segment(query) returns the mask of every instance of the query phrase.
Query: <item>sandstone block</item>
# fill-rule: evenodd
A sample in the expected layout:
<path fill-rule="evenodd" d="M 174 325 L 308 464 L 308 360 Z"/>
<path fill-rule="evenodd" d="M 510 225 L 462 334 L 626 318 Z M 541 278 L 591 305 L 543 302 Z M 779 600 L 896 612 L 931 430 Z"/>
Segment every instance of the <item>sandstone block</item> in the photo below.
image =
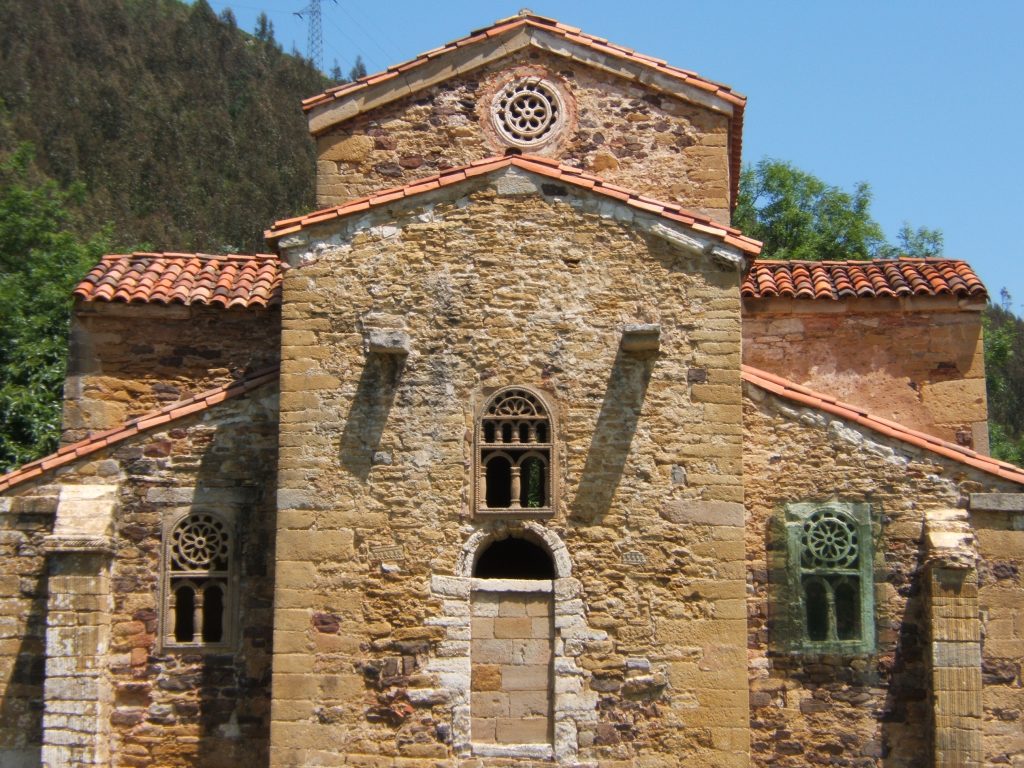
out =
<path fill-rule="evenodd" d="M 488 664 L 474 663 L 472 670 L 472 681 L 471 683 L 473 691 L 497 691 L 502 690 L 502 667 L 495 664 Z"/>
<path fill-rule="evenodd" d="M 330 145 L 324 146 L 327 141 L 321 140 L 319 159 L 323 161 L 331 161 L 351 163 L 357 163 L 367 159 L 374 146 L 374 141 L 371 137 L 363 135 L 355 135 L 339 139 Z"/>
<path fill-rule="evenodd" d="M 507 665 L 501 667 L 501 689 L 509 692 L 527 690 L 533 691 L 542 690 L 547 690 L 550 685 L 550 673 L 548 665 Z"/>

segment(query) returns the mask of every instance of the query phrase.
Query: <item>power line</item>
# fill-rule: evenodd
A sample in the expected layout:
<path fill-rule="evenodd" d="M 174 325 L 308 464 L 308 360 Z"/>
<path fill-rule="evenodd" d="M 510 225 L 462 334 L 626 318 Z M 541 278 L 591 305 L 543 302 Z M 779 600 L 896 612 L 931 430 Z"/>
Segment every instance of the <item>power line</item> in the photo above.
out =
<path fill-rule="evenodd" d="M 309 4 L 304 8 L 294 14 L 300 18 L 308 21 L 308 33 L 307 56 L 317 70 L 323 71 L 323 45 L 322 22 L 321 0 L 309 0 Z"/>
<path fill-rule="evenodd" d="M 359 21 L 353 14 L 348 11 L 344 4 L 340 4 L 340 9 L 363 34 L 385 57 L 386 63 L 397 63 L 400 59 L 392 53 L 390 49 L 385 48 L 379 41 L 377 37 L 369 32 Z"/>

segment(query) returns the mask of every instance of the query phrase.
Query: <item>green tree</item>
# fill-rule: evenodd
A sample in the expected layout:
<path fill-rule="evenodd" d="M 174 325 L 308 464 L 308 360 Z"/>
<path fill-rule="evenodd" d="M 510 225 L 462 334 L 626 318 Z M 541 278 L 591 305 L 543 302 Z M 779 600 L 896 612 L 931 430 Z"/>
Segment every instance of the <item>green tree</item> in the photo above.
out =
<path fill-rule="evenodd" d="M 763 159 L 754 166 L 744 169 L 740 181 L 740 193 L 733 221 L 747 235 L 764 241 L 764 256 L 777 259 L 850 260 L 871 258 L 885 240 L 880 227 L 870 214 L 871 191 L 866 183 L 860 182 L 852 192 L 847 192 L 785 162 L 771 159 Z"/>
<path fill-rule="evenodd" d="M 275 43 L 274 32 L 274 26 L 265 12 L 260 12 L 257 18 L 256 25 L 254 32 L 256 39 L 266 43 Z"/>
<path fill-rule="evenodd" d="M 329 73 L 329 78 L 333 85 L 339 85 L 348 82 L 343 73 L 338 61 L 335 59 Z"/>
<path fill-rule="evenodd" d="M 922 227 L 915 229 L 905 222 L 894 243 L 887 242 L 881 227 L 870 214 L 871 192 L 868 183 L 860 182 L 849 192 L 827 183 L 787 162 L 766 158 L 742 171 L 737 205 L 732 222 L 746 234 L 764 242 L 763 257 L 777 259 L 823 260 L 858 260 L 904 256 L 935 256 L 941 253 L 943 239 L 941 231 Z"/>
<path fill-rule="evenodd" d="M 356 59 L 349 72 L 348 78 L 350 81 L 354 81 L 366 76 L 367 74 L 367 69 L 361 55 L 357 55 Z"/>
<path fill-rule="evenodd" d="M 1000 304 L 990 304 L 983 316 L 985 343 L 985 360 L 989 415 L 990 448 L 993 456 L 1019 465 L 1024 463 L 1024 321 L 1011 311 L 1012 302 L 1010 294 L 1003 288 Z"/>
<path fill-rule="evenodd" d="M 74 234 L 69 206 L 82 200 L 81 186 L 62 191 L 54 181 L 40 179 L 32 170 L 32 146 L 24 144 L 0 157 L 0 471 L 5 471 L 55 449 L 59 436 L 62 388 L 64 383 L 71 292 L 78 279 L 95 263 L 105 249 L 104 237 L 97 236 L 84 241 Z"/>

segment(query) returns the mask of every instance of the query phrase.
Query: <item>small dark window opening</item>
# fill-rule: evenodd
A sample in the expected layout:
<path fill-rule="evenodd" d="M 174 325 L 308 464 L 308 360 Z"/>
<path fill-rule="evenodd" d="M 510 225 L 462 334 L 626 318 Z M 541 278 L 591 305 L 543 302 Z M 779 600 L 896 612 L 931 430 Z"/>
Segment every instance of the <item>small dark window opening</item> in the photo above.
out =
<path fill-rule="evenodd" d="M 536 430 L 536 436 L 537 442 L 542 443 L 548 443 L 548 431 L 547 424 L 543 423 L 537 423 Z"/>
<path fill-rule="evenodd" d="M 189 586 L 180 586 L 175 593 L 175 617 L 174 632 L 175 640 L 179 642 L 191 642 L 194 637 L 194 625 L 195 593 L 193 588 Z"/>
<path fill-rule="evenodd" d="M 844 580 L 836 585 L 834 591 L 837 639 L 842 640 L 860 639 L 859 613 L 860 609 L 859 589 L 854 581 Z"/>
<path fill-rule="evenodd" d="M 522 423 L 518 426 L 519 438 L 519 442 L 524 444 L 530 442 L 529 435 L 529 424 Z"/>
<path fill-rule="evenodd" d="M 484 423 L 484 443 L 495 443 L 495 423 Z"/>
<path fill-rule="evenodd" d="M 222 589 L 217 586 L 210 586 L 204 592 L 204 598 L 202 611 L 203 615 L 202 640 L 206 642 L 217 642 L 221 641 L 223 634 L 224 597 Z"/>
<path fill-rule="evenodd" d="M 555 579 L 554 566 L 551 557 L 542 547 L 523 539 L 511 537 L 490 544 L 477 560 L 474 570 L 474 576 L 478 578 L 538 579 Z"/>
<path fill-rule="evenodd" d="M 521 468 L 521 478 L 520 505 L 525 508 L 542 508 L 547 506 L 547 497 L 545 483 L 546 472 L 544 463 L 541 459 L 530 457 L 523 462 Z"/>
<path fill-rule="evenodd" d="M 813 641 L 825 641 L 828 637 L 828 600 L 826 586 L 818 580 L 805 582 L 805 594 L 807 629 L 808 638 Z"/>
<path fill-rule="evenodd" d="M 501 456 L 495 456 L 488 461 L 486 467 L 486 479 L 487 485 L 486 506 L 490 508 L 507 508 L 511 506 L 511 464 L 508 459 Z"/>
<path fill-rule="evenodd" d="M 512 432 L 513 428 L 511 423 L 503 423 L 502 426 L 502 442 L 509 445 L 512 441 Z"/>

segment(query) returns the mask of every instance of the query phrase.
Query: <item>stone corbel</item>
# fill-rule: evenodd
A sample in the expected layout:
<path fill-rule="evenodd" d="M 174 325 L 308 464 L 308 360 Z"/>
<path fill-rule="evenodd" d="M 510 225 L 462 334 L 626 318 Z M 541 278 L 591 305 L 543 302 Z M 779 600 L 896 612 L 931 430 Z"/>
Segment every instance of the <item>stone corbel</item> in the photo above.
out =
<path fill-rule="evenodd" d="M 623 351 L 632 354 L 656 354 L 660 348 L 661 325 L 657 324 L 630 324 L 624 326 L 620 342 L 620 346 Z"/>
<path fill-rule="evenodd" d="M 367 328 L 364 332 L 364 350 L 366 354 L 390 355 L 402 357 L 408 356 L 411 351 L 411 340 L 405 331 L 395 329 Z"/>

